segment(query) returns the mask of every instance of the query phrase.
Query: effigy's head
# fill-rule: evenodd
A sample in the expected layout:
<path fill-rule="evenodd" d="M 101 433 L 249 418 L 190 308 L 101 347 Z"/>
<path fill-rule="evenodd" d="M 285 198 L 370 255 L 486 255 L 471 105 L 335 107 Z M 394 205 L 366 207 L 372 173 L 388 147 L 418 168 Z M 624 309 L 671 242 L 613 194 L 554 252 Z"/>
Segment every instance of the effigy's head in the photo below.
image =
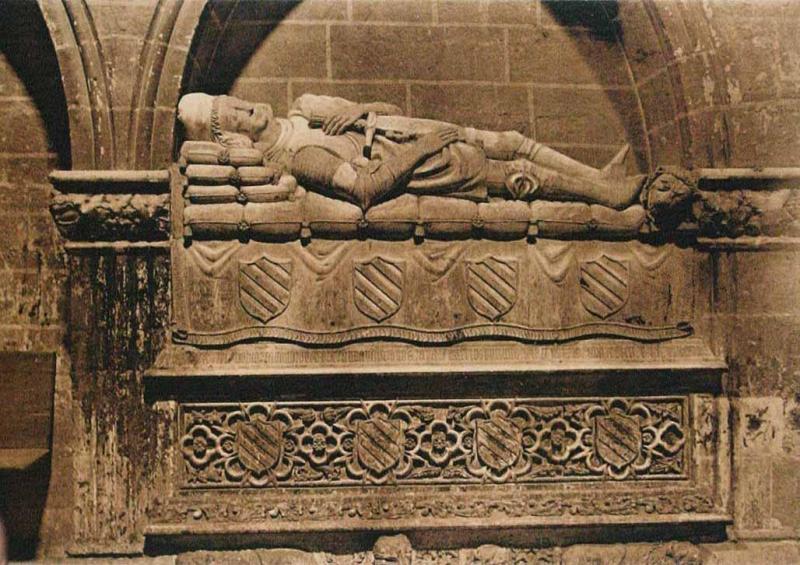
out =
<path fill-rule="evenodd" d="M 694 179 L 683 176 L 668 170 L 659 170 L 646 187 L 642 195 L 642 203 L 647 211 L 649 218 L 657 227 L 664 228 L 675 227 L 687 218 L 692 202 L 696 196 L 696 183 Z"/>
<path fill-rule="evenodd" d="M 178 118 L 183 125 L 188 139 L 195 141 L 212 141 L 227 146 L 250 146 L 259 139 L 273 117 L 272 108 L 267 104 L 250 102 L 231 96 L 213 96 L 202 93 L 191 93 L 182 97 L 178 105 Z"/>

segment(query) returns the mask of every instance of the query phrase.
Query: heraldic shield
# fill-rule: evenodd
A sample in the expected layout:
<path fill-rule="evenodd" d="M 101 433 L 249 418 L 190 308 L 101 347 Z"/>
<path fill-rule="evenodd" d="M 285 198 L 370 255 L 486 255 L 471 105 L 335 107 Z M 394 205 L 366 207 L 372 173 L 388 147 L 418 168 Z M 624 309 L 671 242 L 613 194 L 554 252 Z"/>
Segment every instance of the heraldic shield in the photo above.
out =
<path fill-rule="evenodd" d="M 355 262 L 353 274 L 354 302 L 359 311 L 376 322 L 380 322 L 394 315 L 402 305 L 404 289 L 404 263 L 400 261 L 390 261 L 381 257 L 376 257 L 367 262 Z"/>
<path fill-rule="evenodd" d="M 580 299 L 585 309 L 599 318 L 604 319 L 619 311 L 627 301 L 629 296 L 629 266 L 627 261 L 620 261 L 604 255 L 596 260 L 582 263 L 580 267 Z"/>
<path fill-rule="evenodd" d="M 404 452 L 404 427 L 402 422 L 390 420 L 386 418 L 377 417 L 369 420 L 360 422 L 357 429 L 355 446 L 358 459 L 362 466 L 378 474 L 382 474 L 397 465 Z"/>
<path fill-rule="evenodd" d="M 516 260 L 503 260 L 493 257 L 488 257 L 479 261 L 467 261 L 467 270 L 468 300 L 473 309 L 480 315 L 492 321 L 497 321 L 512 308 L 517 298 L 518 276 L 518 264 Z"/>
<path fill-rule="evenodd" d="M 507 417 L 497 414 L 486 420 L 480 420 L 476 422 L 476 448 L 479 459 L 495 471 L 502 471 L 514 465 L 522 452 L 521 433 L 516 424 Z"/>
<path fill-rule="evenodd" d="M 236 448 L 239 459 L 244 466 L 254 472 L 262 473 L 271 469 L 276 465 L 283 455 L 283 437 L 284 425 L 280 422 L 257 420 L 253 420 L 249 422 L 238 422 L 235 440 Z"/>
<path fill-rule="evenodd" d="M 261 322 L 265 323 L 282 313 L 286 308 L 290 300 L 292 284 L 292 265 L 291 261 L 283 262 L 276 262 L 263 256 L 252 262 L 240 262 L 238 279 L 239 283 L 239 295 L 242 306 L 247 313 Z"/>
<path fill-rule="evenodd" d="M 619 469 L 633 463 L 640 454 L 642 443 L 642 433 L 637 417 L 618 414 L 609 415 L 596 417 L 594 421 L 594 444 L 597 455 L 606 462 Z"/>

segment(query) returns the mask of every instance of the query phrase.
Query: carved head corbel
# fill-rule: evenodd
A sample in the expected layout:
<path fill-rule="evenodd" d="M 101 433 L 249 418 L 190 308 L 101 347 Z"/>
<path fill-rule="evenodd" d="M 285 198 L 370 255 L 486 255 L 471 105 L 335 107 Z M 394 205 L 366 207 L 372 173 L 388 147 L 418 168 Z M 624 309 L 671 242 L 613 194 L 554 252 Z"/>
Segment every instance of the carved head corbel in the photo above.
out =
<path fill-rule="evenodd" d="M 698 194 L 696 175 L 689 171 L 677 168 L 659 167 L 645 183 L 640 196 L 640 200 L 647 213 L 648 220 L 651 226 L 662 231 L 674 229 L 690 217 L 692 205 Z"/>

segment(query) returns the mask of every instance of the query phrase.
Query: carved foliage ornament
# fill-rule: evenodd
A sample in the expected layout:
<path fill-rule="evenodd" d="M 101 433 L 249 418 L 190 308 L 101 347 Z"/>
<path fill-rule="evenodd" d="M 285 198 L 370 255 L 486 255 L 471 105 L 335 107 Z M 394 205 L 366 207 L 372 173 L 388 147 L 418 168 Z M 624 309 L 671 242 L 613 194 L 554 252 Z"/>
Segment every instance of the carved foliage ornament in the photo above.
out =
<path fill-rule="evenodd" d="M 305 404 L 185 405 L 182 409 L 184 487 L 228 486 L 232 487 L 276 485 L 289 486 L 348 485 L 392 483 L 429 483 L 529 482 L 565 480 L 648 478 L 685 478 L 687 459 L 685 448 L 689 422 L 684 398 L 660 398 L 652 399 L 608 399 L 391 402 Z"/>
<path fill-rule="evenodd" d="M 713 493 L 694 488 L 670 490 L 667 494 L 660 490 L 647 488 L 619 493 L 600 490 L 592 494 L 563 491 L 538 494 L 534 496 L 520 496 L 519 492 L 511 496 L 462 495 L 437 495 L 429 491 L 421 494 L 400 497 L 348 494 L 333 497 L 297 496 L 258 499 L 258 503 L 245 504 L 220 497 L 183 497 L 156 503 L 150 514 L 154 523 L 177 524 L 182 533 L 191 522 L 216 522 L 224 524 L 250 524 L 260 521 L 306 524 L 313 522 L 368 520 L 380 521 L 410 519 L 478 518 L 484 520 L 490 515 L 496 518 L 561 517 L 629 516 L 647 517 L 711 512 L 719 506 Z"/>

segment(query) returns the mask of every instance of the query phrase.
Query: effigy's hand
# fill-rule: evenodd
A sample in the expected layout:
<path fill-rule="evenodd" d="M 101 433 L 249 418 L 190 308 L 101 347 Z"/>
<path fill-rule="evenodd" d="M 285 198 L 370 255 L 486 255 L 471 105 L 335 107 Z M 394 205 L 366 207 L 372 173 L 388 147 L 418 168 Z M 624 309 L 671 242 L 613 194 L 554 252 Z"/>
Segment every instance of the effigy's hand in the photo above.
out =
<path fill-rule="evenodd" d="M 417 142 L 425 153 L 429 155 L 434 154 L 440 151 L 449 144 L 459 141 L 460 137 L 458 128 L 452 127 L 447 127 L 426 134 L 419 138 Z"/>
<path fill-rule="evenodd" d="M 342 134 L 359 119 L 364 115 L 364 111 L 361 105 L 355 105 L 326 118 L 323 124 L 322 128 L 325 134 L 330 135 L 338 135 Z"/>

